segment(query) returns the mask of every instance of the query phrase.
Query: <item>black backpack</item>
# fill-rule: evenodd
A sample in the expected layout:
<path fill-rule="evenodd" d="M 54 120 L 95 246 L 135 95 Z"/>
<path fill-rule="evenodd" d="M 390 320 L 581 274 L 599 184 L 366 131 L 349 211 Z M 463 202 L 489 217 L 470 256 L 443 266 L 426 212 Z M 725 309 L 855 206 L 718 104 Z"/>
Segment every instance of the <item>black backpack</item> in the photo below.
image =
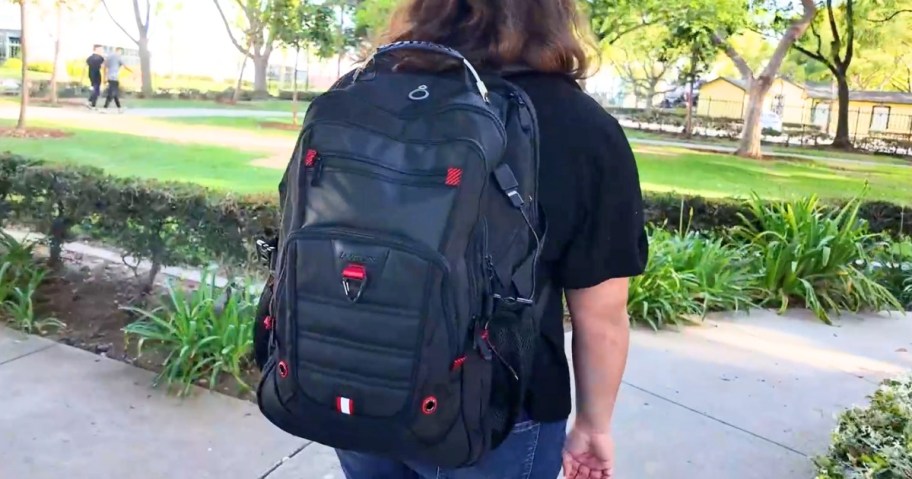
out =
<path fill-rule="evenodd" d="M 482 76 L 456 50 L 425 42 L 400 42 L 380 48 L 366 65 L 311 104 L 280 190 L 282 213 L 273 277 L 261 302 L 262 318 L 257 327 L 257 349 L 264 372 L 257 394 L 261 412 L 275 425 L 293 435 L 332 447 L 452 468 L 472 465 L 506 438 L 521 412 L 539 333 L 539 298 L 545 285 L 535 274 L 546 230 L 538 203 L 538 147 L 536 115 L 525 93 L 498 75 Z M 393 67 L 416 54 L 425 59 L 441 55 L 460 68 L 437 73 Z"/>

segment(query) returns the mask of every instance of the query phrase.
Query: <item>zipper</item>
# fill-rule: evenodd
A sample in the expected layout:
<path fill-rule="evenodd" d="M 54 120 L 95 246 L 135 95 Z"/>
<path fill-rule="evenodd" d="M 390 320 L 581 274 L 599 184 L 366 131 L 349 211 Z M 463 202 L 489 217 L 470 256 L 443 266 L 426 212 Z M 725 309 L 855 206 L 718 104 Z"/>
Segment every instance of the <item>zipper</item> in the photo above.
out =
<path fill-rule="evenodd" d="M 456 344 L 457 340 L 455 326 L 451 317 L 452 301 L 449 285 L 450 267 L 445 257 L 437 251 L 418 243 L 409 242 L 390 237 L 383 237 L 341 227 L 313 227 L 315 228 L 301 229 L 296 231 L 287 237 L 284 247 L 283 257 L 287 258 L 287 252 L 289 248 L 296 240 L 315 239 L 329 239 L 342 237 L 398 250 L 418 257 L 437 266 L 443 272 L 442 289 L 442 305 L 445 318 L 444 322 L 447 329 L 451 351 L 457 354 L 460 350 Z M 293 336 L 297 335 L 297 331 L 292 331 Z"/>
<path fill-rule="evenodd" d="M 488 156 L 478 142 L 467 138 L 458 138 L 434 140 L 415 141 L 395 137 L 387 133 L 364 127 L 366 126 L 345 121 L 325 120 L 319 123 L 311 123 L 302 130 L 302 135 L 306 133 L 311 134 L 313 128 L 319 125 L 337 125 L 361 130 L 385 137 L 393 141 L 400 143 L 428 146 L 446 145 L 454 142 L 463 143 L 469 146 L 472 150 L 476 152 L 478 159 L 483 162 Z M 503 131 L 503 125 L 499 125 L 499 129 Z M 504 140 L 504 149 L 506 144 L 506 139 Z"/>
<path fill-rule="evenodd" d="M 328 154 L 318 154 L 312 166 L 307 167 L 312 170 L 311 186 L 318 187 L 327 168 L 333 171 L 348 172 L 377 179 L 406 185 L 425 186 L 446 186 L 447 172 L 443 171 L 405 171 L 393 168 L 370 161 L 346 156 Z"/>

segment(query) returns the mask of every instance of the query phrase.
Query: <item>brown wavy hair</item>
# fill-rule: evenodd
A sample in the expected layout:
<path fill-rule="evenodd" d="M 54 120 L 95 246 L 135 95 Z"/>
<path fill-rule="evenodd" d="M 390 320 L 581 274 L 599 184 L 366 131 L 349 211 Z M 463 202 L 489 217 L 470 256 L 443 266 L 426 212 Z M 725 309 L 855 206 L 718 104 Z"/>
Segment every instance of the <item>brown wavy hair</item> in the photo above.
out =
<path fill-rule="evenodd" d="M 542 72 L 567 74 L 577 79 L 585 78 L 589 74 L 590 60 L 587 47 L 594 46 L 588 27 L 577 7 L 577 0 L 406 0 L 393 15 L 390 28 L 381 41 L 390 42 L 407 40 L 432 42 L 446 45 L 457 50 L 479 67 L 496 69 L 513 66 L 523 66 Z"/>

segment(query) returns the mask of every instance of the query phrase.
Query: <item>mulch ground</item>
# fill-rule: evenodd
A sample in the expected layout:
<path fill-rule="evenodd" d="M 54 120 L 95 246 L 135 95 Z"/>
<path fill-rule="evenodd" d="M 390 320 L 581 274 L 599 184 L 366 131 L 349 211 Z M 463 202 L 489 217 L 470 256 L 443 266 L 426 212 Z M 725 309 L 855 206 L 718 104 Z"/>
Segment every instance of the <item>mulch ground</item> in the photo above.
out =
<path fill-rule="evenodd" d="M 72 133 L 56 129 L 42 128 L 36 128 L 30 127 L 23 130 L 18 130 L 15 128 L 0 128 L 0 137 L 27 139 L 50 139 L 63 138 L 72 136 Z"/>
<path fill-rule="evenodd" d="M 136 277 L 130 269 L 121 264 L 86 258 L 79 255 L 68 255 L 64 260 L 65 266 L 51 273 L 36 294 L 36 312 L 38 317 L 54 317 L 67 325 L 59 331 L 52 331 L 47 337 L 62 343 L 155 372 L 160 372 L 165 355 L 146 344 L 140 357 L 138 353 L 136 340 L 128 341 L 122 329 L 139 318 L 123 308 L 132 306 L 152 311 L 159 303 L 162 291 L 157 291 L 150 295 L 142 295 L 141 279 Z M 214 390 L 231 396 L 250 400 L 254 398 L 252 391 L 244 390 L 232 376 L 223 374 Z M 260 377 L 254 366 L 243 376 L 248 385 L 255 388 Z M 204 380 L 197 385 L 209 389 L 209 384 Z M 181 386 L 174 384 L 175 390 Z"/>

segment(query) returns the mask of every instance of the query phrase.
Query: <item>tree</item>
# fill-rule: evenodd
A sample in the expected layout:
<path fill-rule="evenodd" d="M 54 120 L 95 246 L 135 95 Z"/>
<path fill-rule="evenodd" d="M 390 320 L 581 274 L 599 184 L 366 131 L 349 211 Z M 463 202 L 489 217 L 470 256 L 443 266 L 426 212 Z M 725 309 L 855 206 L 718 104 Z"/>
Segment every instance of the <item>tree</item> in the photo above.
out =
<path fill-rule="evenodd" d="M 739 70 L 743 78 L 747 80 L 749 97 L 747 109 L 744 116 L 744 126 L 740 143 L 736 153 L 741 156 L 756 158 L 762 157 L 761 146 L 761 118 L 764 100 L 771 87 L 790 48 L 806 31 L 816 15 L 817 7 L 814 0 L 800 0 L 801 12 L 797 14 L 792 11 L 793 4 L 784 4 L 779 0 L 756 1 L 752 2 L 752 9 L 739 27 L 763 32 L 769 35 L 778 37 L 775 49 L 762 71 L 758 75 L 729 41 L 730 34 L 718 31 L 713 34 L 713 39 L 725 52 Z"/>
<path fill-rule="evenodd" d="M 679 18 L 671 25 L 669 35 L 663 46 L 662 58 L 667 61 L 684 58 L 684 65 L 681 69 L 681 77 L 688 84 L 687 105 L 687 111 L 684 134 L 689 137 L 693 135 L 693 113 L 696 79 L 708 71 L 719 49 L 718 45 L 713 40 L 714 33 L 725 27 L 721 25 L 710 25 L 695 18 L 690 14 Z"/>
<path fill-rule="evenodd" d="M 905 11 L 897 1 L 862 3 L 860 12 L 853 0 L 846 0 L 840 4 L 834 5 L 832 0 L 825 0 L 825 9 L 820 11 L 810 26 L 812 36 L 795 44 L 794 48 L 811 59 L 825 66 L 836 80 L 838 104 L 837 126 L 833 143 L 833 147 L 849 149 L 853 147 L 849 134 L 849 106 L 850 94 L 849 73 L 858 47 L 866 44 L 871 45 L 878 42 L 879 32 L 884 30 L 883 23 L 892 21 Z"/>
<path fill-rule="evenodd" d="M 254 65 L 254 95 L 262 97 L 267 96 L 267 75 L 269 59 L 276 44 L 276 29 L 270 27 L 271 20 L 284 16 L 285 12 L 276 11 L 288 6 L 288 3 L 275 0 L 235 0 L 242 11 L 244 20 L 241 29 L 243 33 L 244 43 L 239 42 L 221 4 L 221 0 L 212 0 L 223 22 L 232 43 L 241 53 L 251 59 Z"/>
<path fill-rule="evenodd" d="M 295 59 L 293 81 L 293 98 L 292 123 L 297 124 L 298 106 L 298 60 L 301 50 L 310 45 L 316 46 L 318 51 L 325 52 L 331 48 L 333 43 L 332 30 L 328 27 L 332 21 L 332 10 L 325 5 L 312 3 L 308 0 L 277 0 L 278 5 L 274 9 L 274 16 L 271 22 L 278 42 L 283 45 L 292 49 L 295 53 Z"/>
<path fill-rule="evenodd" d="M 54 4 L 56 21 L 56 28 L 54 50 L 54 57 L 52 71 L 50 81 L 50 102 L 55 105 L 58 103 L 58 85 L 59 73 L 58 69 L 60 62 L 60 55 L 63 27 L 63 11 L 65 4 L 65 0 L 55 0 Z"/>
<path fill-rule="evenodd" d="M 656 95 L 666 92 L 659 91 L 660 84 L 668 79 L 674 71 L 679 58 L 667 55 L 666 43 L 670 34 L 666 28 L 659 26 L 650 26 L 643 30 L 643 35 L 631 35 L 620 39 L 608 49 L 608 59 L 618 74 L 627 84 L 631 85 L 638 106 L 641 100 L 645 100 L 647 112 L 652 109 Z"/>
<path fill-rule="evenodd" d="M 145 0 L 145 8 L 141 8 L 140 0 L 132 0 L 134 19 L 138 32 L 138 36 L 132 35 L 114 16 L 109 8 L 106 0 L 100 0 L 108 15 L 118 28 L 132 41 L 137 45 L 139 52 L 142 83 L 142 93 L 146 96 L 151 96 L 153 92 L 151 65 L 151 55 L 149 49 L 149 29 L 153 5 L 156 4 L 157 0 Z"/>
<path fill-rule="evenodd" d="M 392 16 L 395 10 L 400 3 L 399 0 L 364 0 L 358 7 L 355 13 L 355 31 L 359 33 L 362 37 L 373 41 L 377 40 L 379 36 L 383 34 L 388 27 Z"/>
<path fill-rule="evenodd" d="M 28 67 L 28 15 L 29 13 L 28 0 L 14 0 L 14 3 L 18 3 L 20 7 L 20 47 L 21 69 L 20 104 L 20 110 L 16 130 L 21 132 L 26 129 L 27 111 L 28 104 L 30 100 L 30 83 Z"/>
<path fill-rule="evenodd" d="M 611 45 L 628 35 L 648 27 L 660 24 L 682 11 L 691 2 L 684 0 L 579 0 L 591 21 L 591 29 L 596 36 L 603 45 Z"/>

